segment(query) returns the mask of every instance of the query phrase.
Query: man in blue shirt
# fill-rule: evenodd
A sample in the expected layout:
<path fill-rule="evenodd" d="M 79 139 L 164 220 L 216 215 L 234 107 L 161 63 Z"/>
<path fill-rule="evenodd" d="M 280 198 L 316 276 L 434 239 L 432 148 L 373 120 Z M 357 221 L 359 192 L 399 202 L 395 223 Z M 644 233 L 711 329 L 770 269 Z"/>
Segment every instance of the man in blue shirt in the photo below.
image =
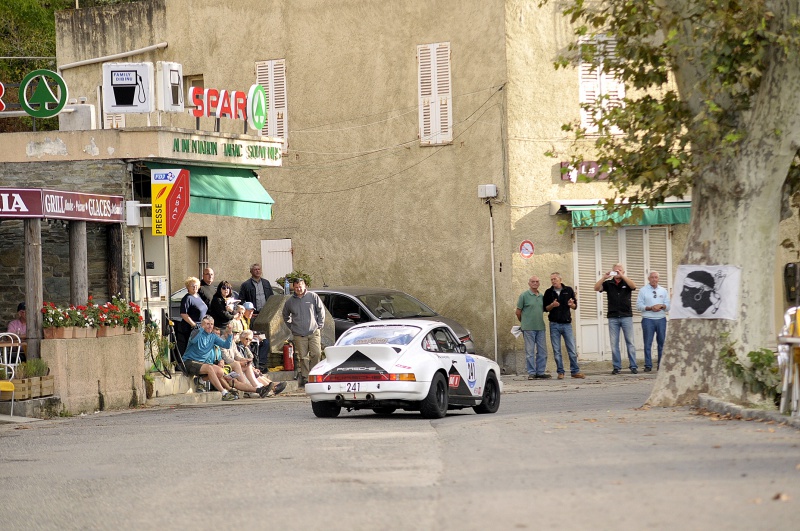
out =
<path fill-rule="evenodd" d="M 669 295 L 666 289 L 658 285 L 659 275 L 658 271 L 652 271 L 648 277 L 649 285 L 640 291 L 637 298 L 637 308 L 642 314 L 642 327 L 644 343 L 645 361 L 644 372 L 650 372 L 652 368 L 652 358 L 651 354 L 653 337 L 656 337 L 658 352 L 657 369 L 660 368 L 660 362 L 662 357 L 667 325 L 666 314 L 669 310 L 670 304 Z"/>

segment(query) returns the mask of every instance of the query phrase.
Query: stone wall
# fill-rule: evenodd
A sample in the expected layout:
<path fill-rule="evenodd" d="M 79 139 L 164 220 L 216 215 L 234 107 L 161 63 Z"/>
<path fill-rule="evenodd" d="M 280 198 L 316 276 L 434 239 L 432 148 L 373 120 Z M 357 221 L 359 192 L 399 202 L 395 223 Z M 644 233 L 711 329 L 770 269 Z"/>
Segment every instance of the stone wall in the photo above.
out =
<path fill-rule="evenodd" d="M 143 378 L 145 370 L 143 335 L 139 333 L 103 338 L 52 340 L 41 340 L 41 358 L 49 364 L 50 374 L 55 376 L 55 394 L 60 398 L 63 409 L 71 414 L 89 413 L 103 409 L 123 409 L 136 406 L 145 401 Z"/>

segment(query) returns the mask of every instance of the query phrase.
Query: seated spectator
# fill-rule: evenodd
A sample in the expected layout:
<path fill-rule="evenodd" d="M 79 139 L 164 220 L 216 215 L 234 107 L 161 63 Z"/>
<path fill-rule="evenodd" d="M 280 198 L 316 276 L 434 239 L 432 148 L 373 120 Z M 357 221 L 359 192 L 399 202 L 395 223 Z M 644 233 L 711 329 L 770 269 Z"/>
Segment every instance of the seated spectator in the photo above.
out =
<path fill-rule="evenodd" d="M 233 318 L 234 303 L 232 295 L 232 285 L 227 281 L 220 282 L 208 308 L 208 314 L 214 318 L 216 328 L 220 330 L 225 329 Z"/>
<path fill-rule="evenodd" d="M 20 339 L 25 340 L 27 327 L 26 322 L 26 304 L 23 302 L 17 306 L 17 318 L 9 323 L 7 332 L 16 334 Z"/>
<path fill-rule="evenodd" d="M 269 337 L 256 331 L 253 331 L 253 339 L 256 343 L 256 346 L 249 345 L 251 350 L 256 356 L 256 365 L 266 371 L 270 349 Z M 246 301 L 241 304 L 244 308 L 244 312 L 242 319 L 244 330 L 252 330 L 250 325 L 251 320 L 255 313 L 255 306 L 251 303 Z"/>
<path fill-rule="evenodd" d="M 238 399 L 238 394 L 235 390 L 235 383 L 239 383 L 241 391 L 250 392 L 258 392 L 260 396 L 265 397 L 269 390 L 258 391 L 255 387 L 234 381 L 230 382 L 226 381 L 223 367 L 216 363 L 215 346 L 225 349 L 231 348 L 232 336 L 227 328 L 223 332 L 223 337 L 214 334 L 214 320 L 210 315 L 202 318 L 202 329 L 193 332 L 188 341 L 186 351 L 183 355 L 183 359 L 189 373 L 198 376 L 207 378 L 215 388 L 222 393 L 222 399 L 228 401 Z"/>
<path fill-rule="evenodd" d="M 276 385 L 257 368 L 253 366 L 253 362 L 254 356 L 252 352 L 249 348 L 250 344 L 253 343 L 253 332 L 249 330 L 245 330 L 234 339 L 238 350 L 237 360 L 241 363 L 243 360 L 249 362 L 249 367 L 253 374 L 255 380 L 268 387 L 268 396 L 276 395 L 282 392 L 286 387 L 286 382 L 280 382 Z"/>

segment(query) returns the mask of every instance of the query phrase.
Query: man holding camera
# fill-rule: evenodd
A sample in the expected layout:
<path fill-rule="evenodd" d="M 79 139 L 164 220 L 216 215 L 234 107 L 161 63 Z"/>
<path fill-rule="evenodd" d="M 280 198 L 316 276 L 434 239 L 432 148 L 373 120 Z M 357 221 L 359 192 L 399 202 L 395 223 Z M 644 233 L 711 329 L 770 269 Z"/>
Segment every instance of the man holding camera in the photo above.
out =
<path fill-rule="evenodd" d="M 625 275 L 625 270 L 622 264 L 618 263 L 613 266 L 612 270 L 606 273 L 595 283 L 594 290 L 600 292 L 606 291 L 608 302 L 608 317 L 609 335 L 612 352 L 613 375 L 619 374 L 621 370 L 621 356 L 619 342 L 620 328 L 624 334 L 629 362 L 629 367 L 632 374 L 637 374 L 638 370 L 634 340 L 631 299 L 632 292 L 638 288 L 635 283 Z"/>

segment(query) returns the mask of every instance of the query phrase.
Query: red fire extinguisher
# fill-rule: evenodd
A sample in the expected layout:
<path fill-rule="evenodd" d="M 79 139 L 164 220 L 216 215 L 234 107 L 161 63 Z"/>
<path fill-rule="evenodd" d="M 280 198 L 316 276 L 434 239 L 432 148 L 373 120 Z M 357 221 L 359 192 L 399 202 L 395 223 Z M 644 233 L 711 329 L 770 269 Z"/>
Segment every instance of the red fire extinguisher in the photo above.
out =
<path fill-rule="evenodd" d="M 284 371 L 294 371 L 294 357 L 293 359 L 294 349 L 293 344 L 288 341 L 286 341 L 283 347 L 283 365 Z"/>

